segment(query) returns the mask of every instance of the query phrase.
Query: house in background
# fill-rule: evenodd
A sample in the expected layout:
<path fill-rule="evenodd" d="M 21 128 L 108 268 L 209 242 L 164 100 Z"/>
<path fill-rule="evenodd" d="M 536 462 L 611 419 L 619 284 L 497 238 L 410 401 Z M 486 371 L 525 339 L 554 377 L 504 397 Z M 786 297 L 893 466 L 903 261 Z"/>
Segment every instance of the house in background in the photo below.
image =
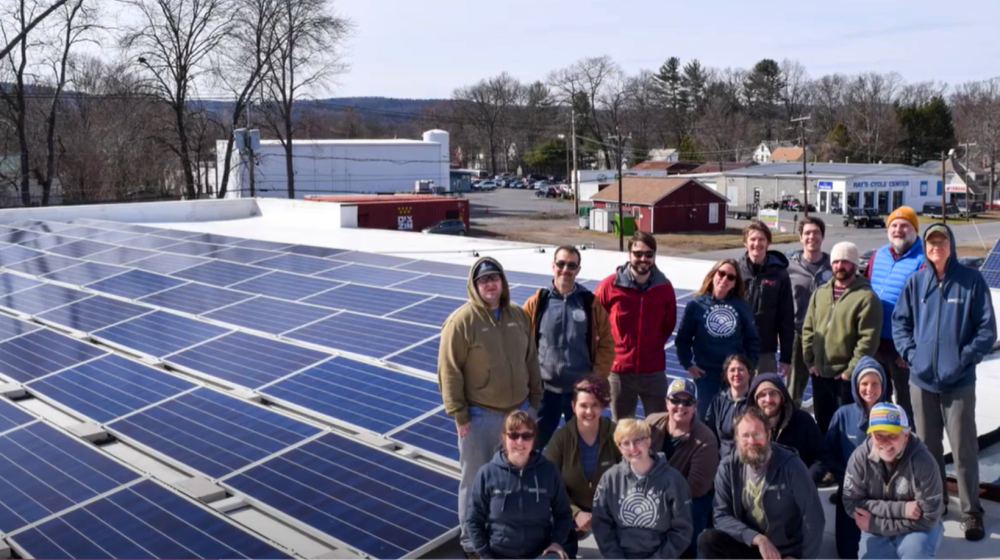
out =
<path fill-rule="evenodd" d="M 624 177 L 622 181 L 622 214 L 635 217 L 637 229 L 652 233 L 662 233 L 724 231 L 726 226 L 727 200 L 724 196 L 697 180 L 688 178 Z M 590 198 L 596 208 L 617 212 L 619 195 L 618 186 L 616 182 L 603 188 Z"/>
<path fill-rule="evenodd" d="M 791 141 L 763 141 L 760 144 L 752 155 L 752 161 L 758 164 L 771 163 L 772 153 L 775 149 L 783 147 L 793 147 L 794 143 Z"/>
<path fill-rule="evenodd" d="M 810 150 L 799 147 L 778 147 L 772 151 L 769 163 L 801 163 L 804 157 L 815 160 L 815 154 Z"/>
<path fill-rule="evenodd" d="M 649 156 L 648 161 L 663 162 L 679 162 L 679 152 L 677 149 L 667 148 L 655 149 L 649 150 L 648 155 Z"/>

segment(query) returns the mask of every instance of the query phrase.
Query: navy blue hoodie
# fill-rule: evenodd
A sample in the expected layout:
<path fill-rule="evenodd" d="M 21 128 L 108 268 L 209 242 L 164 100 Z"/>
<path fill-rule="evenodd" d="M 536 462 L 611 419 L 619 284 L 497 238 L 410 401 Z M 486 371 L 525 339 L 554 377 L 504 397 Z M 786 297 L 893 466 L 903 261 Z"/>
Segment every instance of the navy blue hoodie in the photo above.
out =
<path fill-rule="evenodd" d="M 897 302 L 892 317 L 893 340 L 898 353 L 909 365 L 911 383 L 931 393 L 942 393 L 976 383 L 976 366 L 991 350 L 998 337 L 990 289 L 978 270 L 962 265 L 957 260 L 956 247 L 952 230 L 943 224 L 934 224 L 927 229 L 940 225 L 948 229 L 951 249 L 943 280 L 939 282 L 934 266 L 926 256 L 926 231 L 924 242 L 926 266 L 909 277 Z"/>
<path fill-rule="evenodd" d="M 767 373 L 756 376 L 751 383 L 748 401 L 748 406 L 757 407 L 755 396 L 760 385 L 765 382 L 770 382 L 783 393 L 783 409 L 777 425 L 772 430 L 772 441 L 794 449 L 810 471 L 814 483 L 819 483 L 828 472 L 829 456 L 824 437 L 817 424 L 811 415 L 795 406 L 787 389 L 780 376 L 775 373 Z"/>
<path fill-rule="evenodd" d="M 860 374 L 864 369 L 873 369 L 881 376 L 882 392 L 879 402 L 885 402 L 887 391 L 886 374 L 878 361 L 871 357 L 865 356 L 860 359 L 851 376 L 852 392 L 855 402 L 841 406 L 835 413 L 825 437 L 830 457 L 829 467 L 838 482 L 842 483 L 846 467 L 853 451 L 867 439 L 868 413 L 862 401 L 859 390 Z"/>
<path fill-rule="evenodd" d="M 731 292 L 725 299 L 719 300 L 710 294 L 700 295 L 686 306 L 675 341 L 679 363 L 686 369 L 693 364 L 712 374 L 720 374 L 725 360 L 732 355 L 746 355 L 755 368 L 759 357 L 761 344 L 754 322 L 753 314 L 748 303 Z"/>
<path fill-rule="evenodd" d="M 510 464 L 503 451 L 498 451 L 490 462 L 483 466 L 478 472 L 469 496 L 470 506 L 466 522 L 466 530 L 477 553 L 483 558 L 536 558 L 552 543 L 564 544 L 574 526 L 570 503 L 564 484 L 556 467 L 537 450 L 534 450 L 524 468 L 519 469 Z"/>
<path fill-rule="evenodd" d="M 709 406 L 704 421 L 717 437 L 720 445 L 720 457 L 725 458 L 735 449 L 733 420 L 747 407 L 749 392 L 735 401 L 726 383 L 715 396 Z"/>

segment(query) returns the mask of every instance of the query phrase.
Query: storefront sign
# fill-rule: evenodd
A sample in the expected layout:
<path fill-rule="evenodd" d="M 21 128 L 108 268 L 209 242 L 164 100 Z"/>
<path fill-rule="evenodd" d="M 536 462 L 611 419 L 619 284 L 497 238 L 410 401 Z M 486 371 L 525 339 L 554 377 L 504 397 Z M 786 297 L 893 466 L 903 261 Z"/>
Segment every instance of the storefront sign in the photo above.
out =
<path fill-rule="evenodd" d="M 963 185 L 946 185 L 946 192 L 953 193 L 965 193 L 967 188 Z"/>
<path fill-rule="evenodd" d="M 758 219 L 772 230 L 777 230 L 779 226 L 778 222 L 779 214 L 779 210 L 772 210 L 762 209 L 759 210 Z"/>
<path fill-rule="evenodd" d="M 910 184 L 909 180 L 873 180 L 869 181 L 855 181 L 851 183 L 851 188 L 858 189 L 874 189 L 897 188 L 907 188 Z"/>
<path fill-rule="evenodd" d="M 817 184 L 817 189 L 820 190 L 831 190 L 833 189 L 833 185 L 832 181 L 819 181 Z"/>

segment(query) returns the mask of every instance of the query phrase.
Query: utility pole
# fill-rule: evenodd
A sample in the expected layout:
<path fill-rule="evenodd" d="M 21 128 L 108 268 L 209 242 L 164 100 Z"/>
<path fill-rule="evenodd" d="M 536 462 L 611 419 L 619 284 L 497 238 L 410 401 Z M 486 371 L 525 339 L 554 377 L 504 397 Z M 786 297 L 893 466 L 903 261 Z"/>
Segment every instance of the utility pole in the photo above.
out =
<path fill-rule="evenodd" d="M 947 220 L 946 193 L 946 159 L 947 155 L 946 152 L 942 151 L 941 160 L 941 182 L 942 186 L 941 193 L 942 215 L 942 222 L 946 224 Z"/>
<path fill-rule="evenodd" d="M 623 166 L 622 162 L 624 137 L 616 130 L 616 134 L 610 137 L 615 139 L 617 147 L 617 152 L 616 156 L 617 160 L 618 184 L 618 218 L 619 250 L 625 252 L 624 235 L 623 189 Z"/>
<path fill-rule="evenodd" d="M 970 220 L 971 204 L 971 182 L 969 168 L 969 148 L 977 145 L 976 141 L 971 143 L 967 142 L 960 145 L 965 148 L 964 158 L 965 156 L 965 175 L 966 191 L 965 195 L 966 207 L 966 220 Z"/>
<path fill-rule="evenodd" d="M 579 198 L 580 198 L 577 165 L 577 140 L 575 130 L 575 110 L 571 101 L 571 133 L 572 155 L 572 171 L 570 181 L 572 181 L 575 212 L 578 217 L 580 205 Z"/>
<path fill-rule="evenodd" d="M 249 181 L 250 197 L 255 198 L 255 160 L 253 146 L 251 124 L 251 111 L 252 103 L 248 103 L 247 110 L 247 122 L 246 137 L 245 139 L 249 157 Z"/>
<path fill-rule="evenodd" d="M 798 123 L 800 134 L 800 145 L 803 150 L 802 158 L 803 204 L 803 213 L 806 218 L 809 214 L 809 202 L 807 172 L 807 147 L 805 141 L 805 121 L 811 120 L 811 116 L 801 117 L 791 119 L 791 122 Z"/>

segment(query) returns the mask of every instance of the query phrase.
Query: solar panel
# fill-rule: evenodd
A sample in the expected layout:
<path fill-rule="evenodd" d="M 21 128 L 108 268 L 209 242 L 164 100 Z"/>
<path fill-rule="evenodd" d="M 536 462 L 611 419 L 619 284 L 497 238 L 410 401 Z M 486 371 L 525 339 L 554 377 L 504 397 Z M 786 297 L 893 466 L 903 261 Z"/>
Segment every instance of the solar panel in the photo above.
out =
<path fill-rule="evenodd" d="M 436 373 L 437 369 L 438 357 L 440 342 L 439 338 L 435 338 L 391 356 L 385 358 L 386 361 L 403 366 L 430 373 Z"/>
<path fill-rule="evenodd" d="M 206 255 L 209 258 L 213 258 L 225 261 L 247 264 L 258 261 L 277 256 L 275 252 L 246 248 L 234 247 Z"/>
<path fill-rule="evenodd" d="M 0 273 L 0 295 L 5 295 L 10 294 L 42 285 L 44 282 L 31 278 L 9 273 Z"/>
<path fill-rule="evenodd" d="M 98 233 L 85 236 L 88 239 L 101 242 L 115 244 L 127 239 L 131 239 L 138 236 L 137 232 L 121 231 L 112 231 L 102 230 Z"/>
<path fill-rule="evenodd" d="M 212 261 L 174 273 L 173 276 L 201 282 L 212 286 L 223 287 L 265 274 L 268 270 L 251 266 L 222 261 Z"/>
<path fill-rule="evenodd" d="M 118 300 L 101 296 L 94 296 L 49 311 L 37 316 L 38 320 L 48 323 L 87 333 L 101 329 L 114 324 L 134 318 L 151 311 L 149 308 Z"/>
<path fill-rule="evenodd" d="M 7 533 L 109 491 L 140 477 L 138 473 L 118 463 L 99 450 L 43 422 L 36 422 L 10 432 L 0 437 L 0 499 L 0 531 Z"/>
<path fill-rule="evenodd" d="M 163 231 L 163 228 L 138 225 L 119 222 L 105 222 L 102 227 L 105 227 L 119 231 L 133 232 L 137 233 L 146 234 L 154 233 L 159 231 Z"/>
<path fill-rule="evenodd" d="M 271 269 L 309 275 L 339 267 L 345 264 L 320 258 L 312 257 L 301 255 L 283 255 L 274 258 L 256 262 L 255 266 L 263 267 Z"/>
<path fill-rule="evenodd" d="M 193 241 L 213 244 L 226 245 L 233 245 L 247 240 L 244 238 L 208 233 L 202 233 L 194 236 L 185 238 L 185 241 Z"/>
<path fill-rule="evenodd" d="M 174 310 L 198 315 L 254 297 L 253 295 L 231 290 L 223 289 L 196 283 L 189 283 L 139 299 L 144 303 Z"/>
<path fill-rule="evenodd" d="M 672 345 L 665 350 L 666 354 L 666 367 L 665 372 L 670 377 L 688 379 L 692 377 L 682 365 L 681 365 L 677 356 L 676 347 Z"/>
<path fill-rule="evenodd" d="M 601 281 L 598 280 L 586 280 L 579 283 L 592 292 L 596 291 L 597 287 Z"/>
<path fill-rule="evenodd" d="M 517 304 L 522 305 L 531 297 L 537 293 L 538 289 L 537 287 L 520 286 L 514 286 L 509 289 L 510 301 Z"/>
<path fill-rule="evenodd" d="M 0 374 L 14 381 L 23 383 L 107 354 L 107 352 L 91 345 L 46 329 L 40 329 L 0 343 Z"/>
<path fill-rule="evenodd" d="M 284 251 L 296 254 L 324 258 L 333 256 L 348 252 L 346 249 L 342 249 L 304 245 L 294 245 L 284 249 Z"/>
<path fill-rule="evenodd" d="M 988 270 L 984 270 L 986 271 L 981 271 L 981 273 L 988 286 L 991 288 L 1000 288 L 1000 271 Z"/>
<path fill-rule="evenodd" d="M 233 285 L 229 288 L 252 293 L 256 293 L 281 299 L 296 301 L 342 285 L 343 283 L 278 271 L 273 272 Z"/>
<path fill-rule="evenodd" d="M 18 243 L 23 246 L 39 250 L 50 250 L 50 249 L 60 245 L 73 242 L 78 241 L 78 238 L 67 237 L 55 235 L 46 235 Z"/>
<path fill-rule="evenodd" d="M 108 428 L 118 437 L 136 443 L 170 459 L 174 463 L 212 478 L 219 478 L 280 451 L 320 432 L 318 428 L 258 405 L 206 388 L 200 388 L 109 424 Z"/>
<path fill-rule="evenodd" d="M 465 300 L 436 296 L 428 300 L 387 315 L 388 318 L 408 321 L 437 327 L 441 326 L 451 313 L 465 303 Z"/>
<path fill-rule="evenodd" d="M 49 233 L 55 233 L 76 228 L 78 226 L 71 224 L 55 221 L 43 221 L 39 220 L 31 223 L 27 222 L 21 222 L 16 226 L 25 229 L 29 229 L 35 231 Z"/>
<path fill-rule="evenodd" d="M 270 400 L 278 400 L 377 433 L 386 433 L 428 412 L 441 405 L 441 395 L 436 381 L 396 372 L 389 369 L 341 357 L 336 357 L 258 390 Z"/>
<path fill-rule="evenodd" d="M 992 270 L 1000 270 L 1000 253 L 994 252 L 988 255 L 984 263 L 980 269 L 981 271 Z"/>
<path fill-rule="evenodd" d="M 258 297 L 204 315 L 205 318 L 224 322 L 245 328 L 276 335 L 292 330 L 331 315 L 333 311 L 325 308 L 266 297 Z"/>
<path fill-rule="evenodd" d="M 505 275 L 510 284 L 518 284 L 534 290 L 541 287 L 550 287 L 554 278 L 550 275 L 546 275 L 534 273 L 528 273 L 516 271 L 505 271 Z"/>
<path fill-rule="evenodd" d="M 180 239 L 182 240 L 202 235 L 202 233 L 198 232 L 168 229 L 157 230 L 156 235 L 163 237 L 167 237 L 175 239 Z"/>
<path fill-rule="evenodd" d="M 118 245 L 134 248 L 142 249 L 159 250 L 174 245 L 178 244 L 178 240 L 173 238 L 149 235 L 142 236 L 120 241 Z"/>
<path fill-rule="evenodd" d="M 310 366 L 329 357 L 327 353 L 312 350 L 268 338 L 260 337 L 238 331 L 166 357 L 165 361 L 194 375 L 207 375 L 231 385 L 253 389 Z"/>
<path fill-rule="evenodd" d="M 111 326 L 92 333 L 93 338 L 107 344 L 135 353 L 160 358 L 230 332 L 230 329 L 163 311 L 156 311 L 122 323 Z"/>
<path fill-rule="evenodd" d="M 140 270 L 131 270 L 120 275 L 87 285 L 88 289 L 131 299 L 137 299 L 188 283 L 184 280 Z"/>
<path fill-rule="evenodd" d="M 356 264 L 340 267 L 317 274 L 317 277 L 356 283 L 379 287 L 385 287 L 416 278 L 420 275 L 416 273 Z"/>
<path fill-rule="evenodd" d="M 43 328 L 30 322 L 20 320 L 6 315 L 0 315 L 0 342 L 14 338 L 26 333 L 35 331 Z"/>
<path fill-rule="evenodd" d="M 248 239 L 234 244 L 234 246 L 239 247 L 275 251 L 281 251 L 293 244 Z"/>
<path fill-rule="evenodd" d="M 84 258 L 90 255 L 116 248 L 114 245 L 86 239 L 60 245 L 49 250 L 53 253 L 76 258 Z"/>
<path fill-rule="evenodd" d="M 11 402 L 4 398 L 0 398 L 0 433 L 6 432 L 10 430 L 29 423 L 35 421 L 35 417 Z"/>
<path fill-rule="evenodd" d="M 36 276 L 40 276 L 83 263 L 84 261 L 77 259 L 62 256 L 52 255 L 44 255 L 32 259 L 19 262 L 15 264 L 5 265 L 8 270 L 16 271 Z"/>
<path fill-rule="evenodd" d="M 463 279 L 468 278 L 470 266 L 461 265 L 423 260 L 419 260 L 396 267 L 397 269 L 406 270 L 417 272 L 431 273 Z"/>
<path fill-rule="evenodd" d="M 95 262 L 100 262 L 109 264 L 122 265 L 127 264 L 159 254 L 152 251 L 127 247 L 116 247 L 116 248 L 93 255 L 89 256 L 87 260 Z"/>
<path fill-rule="evenodd" d="M 455 532 L 457 525 L 457 480 L 408 460 L 331 433 L 298 447 L 224 480 L 224 485 L 249 496 L 280 516 L 306 524 L 350 548 L 375 558 L 387 559 L 419 556 L 438 539 Z"/>
<path fill-rule="evenodd" d="M 190 500 L 150 479 L 146 479 L 8 537 L 12 548 L 25 558 L 288 558 L 287 553 L 277 549 L 227 518 L 212 511 L 207 507 Z"/>
<path fill-rule="evenodd" d="M 33 288 L 0 297 L 0 307 L 19 313 L 30 315 L 36 315 L 63 305 L 93 296 L 93 294 L 52 284 L 45 284 Z"/>
<path fill-rule="evenodd" d="M 11 243 L 21 243 L 32 239 L 36 239 L 42 236 L 43 234 L 31 231 L 18 230 L 11 232 L 6 232 L 0 235 L 0 242 Z"/>
<path fill-rule="evenodd" d="M 179 243 L 162 248 L 163 252 L 194 256 L 202 256 L 223 250 L 227 247 L 223 245 L 184 241 Z"/>
<path fill-rule="evenodd" d="M 392 440 L 427 451 L 442 458 L 458 461 L 459 457 L 458 439 L 454 417 L 447 414 L 442 407 L 439 411 L 388 436 Z"/>
<path fill-rule="evenodd" d="M 57 233 L 62 236 L 84 238 L 90 238 L 91 236 L 98 235 L 107 231 L 103 228 L 83 226 L 78 226 L 63 230 Z"/>
<path fill-rule="evenodd" d="M 426 275 L 410 281 L 403 282 L 393 287 L 400 290 L 406 290 L 423 293 L 440 295 L 463 299 L 468 299 L 468 284 L 466 280 L 435 275 Z"/>
<path fill-rule="evenodd" d="M 396 311 L 427 299 L 427 295 L 350 284 L 302 300 L 306 303 L 337 309 L 345 309 L 375 315 L 382 315 Z"/>
<path fill-rule="evenodd" d="M 353 252 L 343 253 L 336 256 L 336 260 L 346 262 L 379 266 L 386 267 L 394 267 L 413 262 L 414 258 L 405 257 L 401 257 L 383 254 L 352 251 Z"/>
<path fill-rule="evenodd" d="M 27 387 L 34 393 L 84 417 L 102 424 L 196 387 L 191 382 L 149 366 L 112 354 L 29 383 Z"/>
<path fill-rule="evenodd" d="M 401 350 L 438 334 L 439 329 L 345 312 L 285 334 L 289 338 L 316 345 L 378 358 Z"/>
<path fill-rule="evenodd" d="M 130 263 L 130 266 L 150 272 L 162 274 L 171 274 L 178 271 L 205 263 L 210 262 L 208 259 L 197 257 L 183 255 L 169 254 L 157 254 L 157 255 Z"/>
<path fill-rule="evenodd" d="M 128 271 L 129 269 L 117 266 L 107 264 L 91 262 L 86 262 L 67 268 L 61 269 L 55 272 L 42 276 L 45 279 L 74 285 L 81 286 L 120 274 Z"/>

